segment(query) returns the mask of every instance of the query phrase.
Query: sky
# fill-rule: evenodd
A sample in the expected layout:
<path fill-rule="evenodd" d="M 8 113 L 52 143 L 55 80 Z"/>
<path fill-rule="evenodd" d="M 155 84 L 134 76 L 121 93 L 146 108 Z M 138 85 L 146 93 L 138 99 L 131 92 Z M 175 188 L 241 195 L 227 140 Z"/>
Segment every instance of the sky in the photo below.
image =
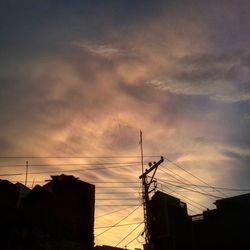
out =
<path fill-rule="evenodd" d="M 140 205 L 140 183 L 138 177 L 141 173 L 139 135 L 140 129 L 143 133 L 143 147 L 145 167 L 149 161 L 158 161 L 161 155 L 167 158 L 157 172 L 156 178 L 166 182 L 158 182 L 158 187 L 188 203 L 194 200 L 197 204 L 190 205 L 190 214 L 202 212 L 202 207 L 213 207 L 212 197 L 181 189 L 177 177 L 186 179 L 181 181 L 202 185 L 245 189 L 249 188 L 250 136 L 249 132 L 250 120 L 250 2 L 246 0 L 185 0 L 144 1 L 124 0 L 71 0 L 36 0 L 1 0 L 0 7 L 0 168 L 2 177 L 14 182 L 25 180 L 25 163 L 29 164 L 28 185 L 40 184 L 52 174 L 72 174 L 85 181 L 96 184 L 96 228 L 113 225 L 122 220 L 121 224 L 133 225 L 112 228 L 96 238 L 96 244 L 115 245 L 134 229 L 134 231 L 118 245 L 122 247 L 142 232 L 144 226 L 136 223 L 143 221 L 141 208 L 113 206 L 119 204 Z M 140 247 L 144 239 L 140 236 L 129 244 L 129 248 Z M 217 197 L 240 194 L 220 192 L 202 189 Z M 106 229 L 95 229 L 96 236 Z M 20 174 L 5 177 L 4 174 Z M 177 184 L 171 186 L 167 181 Z M 130 213 L 129 218 L 121 220 Z M 185 171 L 176 166 L 181 166 Z"/>

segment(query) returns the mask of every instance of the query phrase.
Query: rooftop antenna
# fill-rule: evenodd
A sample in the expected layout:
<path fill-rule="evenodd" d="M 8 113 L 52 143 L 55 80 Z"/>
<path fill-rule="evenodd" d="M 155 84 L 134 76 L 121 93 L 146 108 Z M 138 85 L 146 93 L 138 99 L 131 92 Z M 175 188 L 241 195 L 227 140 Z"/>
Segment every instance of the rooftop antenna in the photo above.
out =
<path fill-rule="evenodd" d="M 34 177 L 33 180 L 31 188 L 33 188 L 34 187 L 35 179 Z"/>
<path fill-rule="evenodd" d="M 29 165 L 28 161 L 26 161 L 26 168 L 25 181 L 25 186 L 27 186 L 28 173 L 28 169 Z"/>
<path fill-rule="evenodd" d="M 143 152 L 143 141 L 142 136 L 143 138 L 142 133 L 142 132 L 140 129 L 140 143 L 139 141 L 141 153 L 141 170 L 143 175 L 144 169 L 144 160 L 143 157 L 144 159 Z"/>

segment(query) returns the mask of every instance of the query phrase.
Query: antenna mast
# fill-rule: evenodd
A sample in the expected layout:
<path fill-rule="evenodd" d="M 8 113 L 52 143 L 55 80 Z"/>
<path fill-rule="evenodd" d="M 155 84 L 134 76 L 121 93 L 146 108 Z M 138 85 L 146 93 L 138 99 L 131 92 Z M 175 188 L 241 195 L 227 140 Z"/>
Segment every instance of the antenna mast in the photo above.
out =
<path fill-rule="evenodd" d="M 140 140 L 139 144 L 140 142 L 141 155 L 141 159 L 142 173 L 143 175 L 144 169 L 144 161 L 143 157 L 144 159 L 143 152 L 143 143 L 142 136 L 142 132 L 140 129 Z"/>
<path fill-rule="evenodd" d="M 27 186 L 28 172 L 29 163 L 30 162 L 26 161 L 26 168 L 25 181 L 25 186 Z"/>

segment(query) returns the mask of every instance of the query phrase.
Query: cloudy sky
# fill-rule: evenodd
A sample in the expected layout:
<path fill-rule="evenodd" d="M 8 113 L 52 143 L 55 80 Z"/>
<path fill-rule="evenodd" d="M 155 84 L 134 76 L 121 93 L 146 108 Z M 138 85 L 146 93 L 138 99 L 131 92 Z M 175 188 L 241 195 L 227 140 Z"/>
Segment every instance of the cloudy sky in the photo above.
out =
<path fill-rule="evenodd" d="M 12 181 L 24 181 L 25 161 L 29 161 L 29 185 L 39 184 L 53 173 L 69 173 L 97 185 L 96 216 L 96 227 L 113 225 L 122 220 L 121 224 L 142 222 L 142 208 L 132 211 L 137 207 L 118 207 L 111 204 L 139 204 L 138 196 L 140 191 L 138 177 L 141 172 L 140 160 L 139 131 L 143 130 L 143 147 L 146 161 L 157 161 L 163 155 L 203 181 L 199 181 L 166 160 L 156 178 L 179 183 L 168 170 L 185 178 L 185 182 L 231 188 L 249 188 L 250 136 L 249 132 L 250 120 L 250 2 L 246 0 L 189 0 L 185 1 L 171 0 L 157 1 L 109 0 L 63 1 L 51 0 L 35 1 L 1 0 L 0 7 L 0 121 L 1 174 L 23 174 L 6 177 Z M 139 224 L 115 227 L 96 238 L 96 243 L 115 245 Z M 191 199 L 206 207 L 212 206 L 212 201 L 196 193 L 178 190 L 182 200 Z M 124 246 L 143 230 L 142 224 L 118 246 Z M 178 186 L 161 186 L 168 194 L 177 191 Z M 141 237 L 131 243 L 128 247 L 140 246 Z M 80 157 L 84 158 L 28 158 L 32 157 Z M 190 212 L 197 213 L 197 207 L 190 207 Z M 120 209 L 121 211 L 104 216 L 105 214 Z M 106 229 L 96 229 L 97 235 Z M 223 195 L 213 190 L 213 194 L 219 196 Z M 119 194 L 117 190 L 131 193 Z M 83 169 L 86 171 L 63 171 Z M 3 158 L 8 156 L 25 158 Z M 124 199 L 111 201 L 115 197 Z M 129 218 L 121 220 L 130 213 Z M 117 156 L 134 156 L 121 158 Z"/>

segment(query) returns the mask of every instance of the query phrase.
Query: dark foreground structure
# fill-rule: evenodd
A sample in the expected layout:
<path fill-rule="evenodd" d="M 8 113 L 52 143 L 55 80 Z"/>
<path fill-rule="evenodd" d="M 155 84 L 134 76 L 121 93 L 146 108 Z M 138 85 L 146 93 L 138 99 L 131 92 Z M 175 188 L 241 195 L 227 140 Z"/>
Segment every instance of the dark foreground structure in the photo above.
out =
<path fill-rule="evenodd" d="M 62 175 L 58 176 L 52 176 L 52 180 L 43 186 L 37 185 L 31 190 L 21 184 L 13 184 L 5 180 L 0 180 L 0 243 L 1 249 L 8 250 L 88 250 L 92 250 L 94 246 L 94 214 L 95 192 L 95 186 L 91 184 L 81 181 L 72 176 Z"/>
<path fill-rule="evenodd" d="M 177 198 L 158 191 L 157 191 L 150 201 L 149 208 L 149 225 L 150 243 L 146 248 L 158 250 L 220 250 L 224 249 L 231 250 L 243 250 L 250 249 L 250 194 L 246 194 L 218 200 L 215 203 L 216 209 L 204 211 L 202 214 L 192 216 L 188 216 L 186 204 L 182 202 Z"/>
<path fill-rule="evenodd" d="M 126 250 L 123 248 L 115 247 L 106 245 L 98 246 L 98 245 L 94 247 L 94 250 Z"/>

